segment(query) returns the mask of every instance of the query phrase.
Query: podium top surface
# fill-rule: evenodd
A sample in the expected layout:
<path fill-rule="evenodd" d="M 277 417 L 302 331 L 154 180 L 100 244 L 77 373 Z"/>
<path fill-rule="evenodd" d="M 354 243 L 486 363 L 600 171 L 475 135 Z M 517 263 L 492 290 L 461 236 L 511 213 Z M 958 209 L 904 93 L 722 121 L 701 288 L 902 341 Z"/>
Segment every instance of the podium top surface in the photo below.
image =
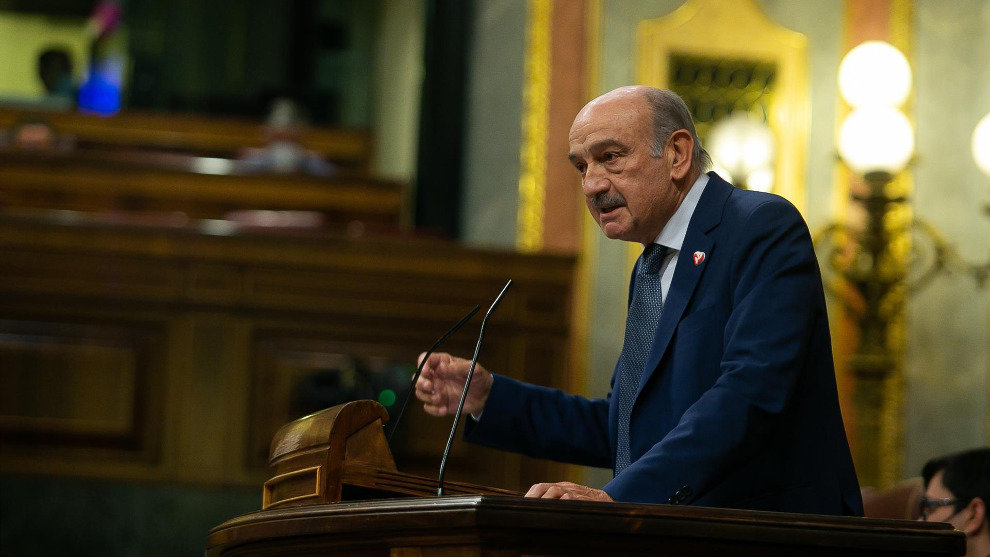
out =
<path fill-rule="evenodd" d="M 962 555 L 965 551 L 965 536 L 947 524 L 678 506 L 545 500 L 498 496 L 465 496 L 455 497 L 362 501 L 263 511 L 239 516 L 212 529 L 207 540 L 208 556 L 238 555 L 241 550 L 289 554 L 293 550 L 314 544 L 331 555 L 337 547 L 343 554 L 359 547 L 370 552 L 400 548 L 454 547 L 493 548 L 529 554 L 651 553 L 685 555 L 864 555 Z"/>

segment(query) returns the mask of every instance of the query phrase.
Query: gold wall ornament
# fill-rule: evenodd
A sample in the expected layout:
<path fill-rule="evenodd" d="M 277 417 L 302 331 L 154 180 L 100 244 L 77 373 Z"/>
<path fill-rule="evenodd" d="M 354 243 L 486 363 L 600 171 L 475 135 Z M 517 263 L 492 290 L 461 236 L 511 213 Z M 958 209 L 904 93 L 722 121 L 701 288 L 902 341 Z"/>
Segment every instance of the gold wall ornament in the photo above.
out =
<path fill-rule="evenodd" d="M 520 252 L 538 252 L 543 246 L 543 224 L 546 175 L 546 163 L 549 111 L 549 99 L 551 72 L 551 51 L 553 0 L 527 0 L 526 51 L 524 65 L 524 80 L 522 126 L 522 138 L 520 152 L 520 175 L 518 185 L 518 197 L 516 247 Z"/>
<path fill-rule="evenodd" d="M 639 22 L 636 38 L 636 77 L 639 84 L 671 89 L 681 94 L 692 111 L 703 145 L 706 132 L 717 118 L 739 110 L 765 118 L 777 140 L 772 191 L 788 199 L 803 213 L 806 196 L 804 178 L 809 115 L 807 68 L 807 41 L 804 35 L 782 27 L 771 21 L 753 0 L 727 2 L 716 0 L 689 0 L 679 8 L 666 16 Z M 637 246 L 630 246 L 630 260 L 634 262 L 640 251 Z"/>
<path fill-rule="evenodd" d="M 699 135 L 721 116 L 740 110 L 764 117 L 777 137 L 774 192 L 786 197 L 802 211 L 805 201 L 804 170 L 809 112 L 807 73 L 807 42 L 804 35 L 784 28 L 771 21 L 753 0 L 726 2 L 715 0 L 690 0 L 677 10 L 664 17 L 640 22 L 637 31 L 637 81 L 641 84 L 678 90 L 695 112 Z"/>
<path fill-rule="evenodd" d="M 674 52 L 669 57 L 669 70 L 667 88 L 677 93 L 687 102 L 695 122 L 697 132 L 707 149 L 711 145 L 706 141 L 714 124 L 731 115 L 743 114 L 748 115 L 765 123 L 769 121 L 776 83 L 778 77 L 776 64 L 768 61 L 687 54 Z"/>
<path fill-rule="evenodd" d="M 836 361 L 842 364 L 856 381 L 852 401 L 855 408 L 853 456 L 861 485 L 888 487 L 897 481 L 895 456 L 901 443 L 899 420 L 903 389 L 902 358 L 905 288 L 910 286 L 907 273 L 910 221 L 904 219 L 908 198 L 894 186 L 894 174 L 883 171 L 870 171 L 863 177 L 866 187 L 855 188 L 852 199 L 857 217 L 849 222 L 833 222 L 814 235 L 814 243 L 819 256 L 825 289 L 840 303 L 842 308 L 854 321 L 856 342 L 847 353 L 836 353 Z"/>
<path fill-rule="evenodd" d="M 836 159 L 831 203 L 833 214 L 849 217 L 829 224 L 816 233 L 816 249 L 830 241 L 835 245 L 820 258 L 827 292 L 839 302 L 832 332 L 834 339 L 854 338 L 852 345 L 836 347 L 834 354 L 837 372 L 850 379 L 852 384 L 851 413 L 843 410 L 851 421 L 850 442 L 860 484 L 866 486 L 890 487 L 903 477 L 903 440 L 905 311 L 906 294 L 928 280 L 924 275 L 913 276 L 917 269 L 939 269 L 945 264 L 939 255 L 931 262 L 913 262 L 911 226 L 916 226 L 909 203 L 895 201 L 909 198 L 913 188 L 912 173 L 907 171 L 898 172 L 881 185 L 856 175 L 846 164 Z M 844 13 L 845 52 L 868 40 L 885 40 L 902 52 L 912 66 L 913 0 L 891 0 L 885 5 L 857 0 L 845 0 Z M 854 221 L 876 219 L 868 236 L 884 239 L 883 266 L 884 275 L 895 282 L 883 285 L 882 294 L 873 285 L 871 297 L 884 299 L 869 311 L 857 287 L 829 276 L 834 269 L 855 265 L 857 236 L 865 234 L 865 230 L 830 239 L 837 227 L 862 226 Z M 853 108 L 841 99 L 836 115 L 836 135 Z M 869 357 L 862 356 L 881 351 L 887 360 L 881 374 L 876 372 Z M 873 324 L 863 316 L 871 311 L 878 315 Z M 905 102 L 909 108 L 914 97 L 912 91 Z M 841 249 L 846 255 L 837 258 L 835 249 Z M 848 303 L 859 298 L 860 302 Z"/>
<path fill-rule="evenodd" d="M 896 301 L 902 308 L 891 321 L 888 341 L 895 356 L 896 368 L 885 389 L 885 403 L 881 411 L 880 457 L 878 482 L 881 487 L 890 487 L 903 478 L 904 442 L 904 425 L 903 414 L 905 394 L 904 371 L 904 351 L 906 323 L 904 307 L 907 290 L 912 288 L 911 281 L 906 280 L 899 290 L 899 297 Z M 906 55 L 909 65 L 914 66 L 912 53 L 914 0 L 891 0 L 888 18 L 888 41 Z M 891 211 L 891 227 L 901 231 L 892 241 L 891 250 L 892 256 L 905 271 L 906 278 L 910 278 L 908 274 L 912 250 L 912 237 L 907 228 L 914 219 L 912 209 L 908 203 Z M 913 190 L 913 175 L 909 172 L 901 172 L 893 181 L 891 185 L 895 194 L 909 196 Z M 913 88 L 906 103 L 909 108 L 914 99 Z M 910 110 L 906 110 L 913 126 Z"/>

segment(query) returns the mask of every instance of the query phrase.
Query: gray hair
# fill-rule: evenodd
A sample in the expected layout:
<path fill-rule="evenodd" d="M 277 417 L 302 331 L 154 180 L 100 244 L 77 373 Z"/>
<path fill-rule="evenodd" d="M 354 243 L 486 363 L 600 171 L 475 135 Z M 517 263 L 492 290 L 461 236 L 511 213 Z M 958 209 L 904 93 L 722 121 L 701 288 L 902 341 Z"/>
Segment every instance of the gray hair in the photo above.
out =
<path fill-rule="evenodd" d="M 691 135 L 694 141 L 694 147 L 692 153 L 692 166 L 699 174 L 707 171 L 711 166 L 711 159 L 709 155 L 702 147 L 696 132 L 693 120 L 687 106 L 680 96 L 673 92 L 665 89 L 647 88 L 645 92 L 645 97 L 653 116 L 653 139 L 651 147 L 651 156 L 656 157 L 661 156 L 665 144 L 674 132 L 681 129 L 687 130 Z"/>

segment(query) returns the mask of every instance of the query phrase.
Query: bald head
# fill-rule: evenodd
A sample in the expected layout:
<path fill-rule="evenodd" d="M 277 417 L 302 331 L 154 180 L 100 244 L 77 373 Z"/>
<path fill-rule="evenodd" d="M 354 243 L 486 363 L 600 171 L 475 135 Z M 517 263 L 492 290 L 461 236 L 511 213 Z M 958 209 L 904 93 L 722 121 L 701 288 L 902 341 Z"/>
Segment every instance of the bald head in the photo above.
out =
<path fill-rule="evenodd" d="M 648 113 L 652 121 L 651 155 L 659 158 L 665 145 L 675 131 L 686 130 L 691 136 L 694 142 L 692 153 L 692 174 L 699 175 L 711 167 L 711 158 L 701 145 L 689 109 L 681 98 L 674 92 L 649 86 L 636 85 L 621 87 L 608 92 L 592 100 L 580 111 L 575 119 L 575 123 L 596 111 L 618 109 L 642 111 Z"/>
<path fill-rule="evenodd" d="M 586 104 L 578 114 L 575 119 L 579 119 L 585 117 L 593 111 L 599 109 L 604 106 L 617 102 L 622 103 L 627 103 L 631 106 L 646 100 L 645 91 L 652 88 L 644 86 L 624 86 L 605 93 L 597 97 Z"/>
<path fill-rule="evenodd" d="M 569 159 L 582 178 L 582 190 L 589 210 L 607 237 L 646 244 L 653 242 L 679 206 L 699 176 L 705 154 L 698 143 L 690 116 L 683 102 L 674 93 L 646 87 L 623 87 L 594 99 L 579 112 L 569 132 Z"/>

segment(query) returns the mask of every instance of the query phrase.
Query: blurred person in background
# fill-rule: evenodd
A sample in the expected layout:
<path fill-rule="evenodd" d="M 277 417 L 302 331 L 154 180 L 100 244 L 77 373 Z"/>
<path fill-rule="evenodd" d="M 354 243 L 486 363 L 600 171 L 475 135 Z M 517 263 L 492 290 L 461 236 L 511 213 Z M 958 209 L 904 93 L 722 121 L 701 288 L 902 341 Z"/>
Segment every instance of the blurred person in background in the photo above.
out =
<path fill-rule="evenodd" d="M 74 147 L 74 138 L 66 134 L 61 134 L 44 119 L 39 117 L 30 116 L 19 119 L 9 128 L 0 128 L 0 148 L 18 151 L 71 151 Z"/>
<path fill-rule="evenodd" d="M 966 533 L 967 548 L 966 557 L 990 557 L 990 525 L 987 514 L 987 504 L 990 500 L 990 447 L 983 447 L 932 459 L 923 468 L 924 493 L 920 501 L 920 520 L 950 523 L 955 529 Z"/>
<path fill-rule="evenodd" d="M 73 63 L 67 50 L 61 47 L 49 47 L 40 54 L 37 61 L 38 76 L 44 87 L 47 96 L 45 103 L 53 108 L 71 109 L 75 106 L 76 91 L 73 73 Z"/>
<path fill-rule="evenodd" d="M 330 177 L 337 173 L 334 165 L 322 159 L 318 153 L 309 150 L 300 142 L 307 126 L 306 119 L 297 103 L 290 98 L 280 97 L 272 101 L 266 121 L 267 144 L 263 147 L 246 150 L 241 157 L 242 168 L 247 172 L 266 173 L 302 173 L 322 177 Z"/>

